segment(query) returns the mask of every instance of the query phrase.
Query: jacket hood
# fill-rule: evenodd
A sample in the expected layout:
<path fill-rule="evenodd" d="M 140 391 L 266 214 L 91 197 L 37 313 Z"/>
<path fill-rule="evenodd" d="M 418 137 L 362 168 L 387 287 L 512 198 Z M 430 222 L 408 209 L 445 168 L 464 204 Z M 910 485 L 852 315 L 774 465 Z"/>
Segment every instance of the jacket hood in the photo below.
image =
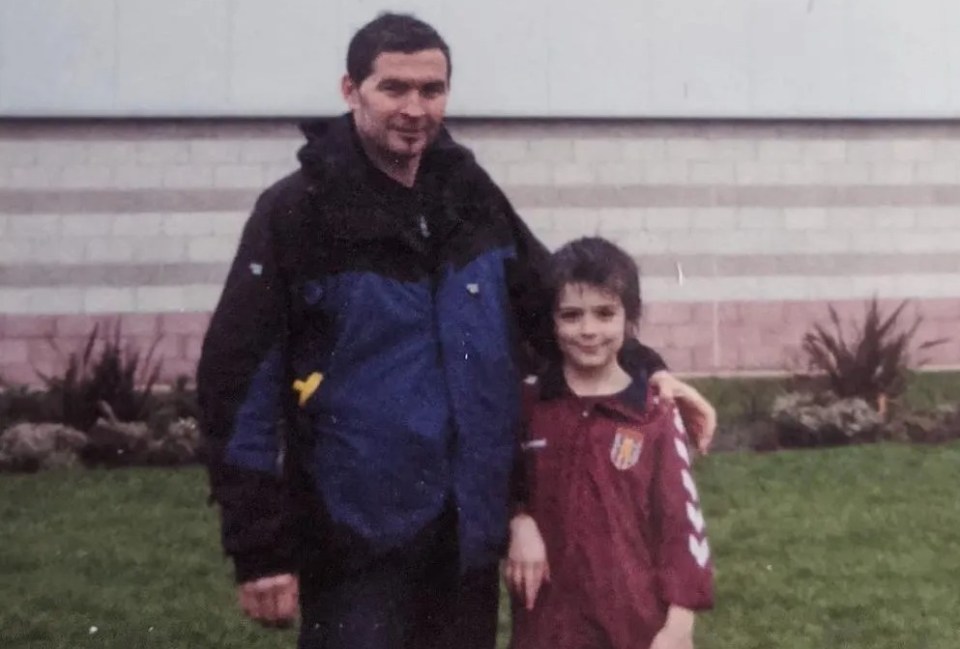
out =
<path fill-rule="evenodd" d="M 361 181 L 374 166 L 362 149 L 351 114 L 347 113 L 338 117 L 305 121 L 299 126 L 307 142 L 299 150 L 297 156 L 303 171 L 309 177 L 336 177 L 351 176 Z M 423 154 L 421 165 L 425 171 L 442 165 L 448 169 L 463 164 L 476 165 L 474 156 L 468 149 L 456 143 L 446 128 L 441 126 L 439 133 Z"/>

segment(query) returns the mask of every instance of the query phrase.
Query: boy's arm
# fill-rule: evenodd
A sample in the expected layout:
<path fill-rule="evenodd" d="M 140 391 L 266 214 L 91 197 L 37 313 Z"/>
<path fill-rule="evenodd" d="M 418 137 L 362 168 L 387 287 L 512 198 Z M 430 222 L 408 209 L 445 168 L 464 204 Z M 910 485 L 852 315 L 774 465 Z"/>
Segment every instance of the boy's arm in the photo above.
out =
<path fill-rule="evenodd" d="M 531 515 L 528 505 L 534 492 L 531 452 L 526 443 L 530 441 L 529 426 L 533 409 L 539 397 L 539 389 L 535 382 L 524 382 L 521 394 L 521 419 L 516 440 L 515 459 L 511 480 L 511 501 L 512 513 L 509 529 L 509 541 L 503 567 L 503 575 L 506 583 L 521 601 L 527 610 L 532 610 L 543 581 L 549 581 L 549 565 L 547 559 L 545 543 L 535 520 Z"/>
<path fill-rule="evenodd" d="M 234 561 L 237 583 L 251 582 L 265 576 L 295 573 L 297 568 L 297 544 L 294 522 L 294 509 L 287 481 L 283 479 L 279 464 L 281 442 L 277 429 L 290 388 L 287 384 L 286 350 L 289 304 L 288 282 L 280 270 L 278 244 L 271 222 L 278 213 L 274 196 L 268 191 L 260 199 L 245 227 L 239 247 L 204 341 L 197 377 L 198 395 L 202 412 L 202 426 L 212 499 L 219 504 L 221 512 L 221 537 L 224 550 Z"/>
<path fill-rule="evenodd" d="M 658 587 L 660 595 L 670 606 L 678 609 L 676 619 L 684 619 L 683 609 L 693 611 L 713 608 L 713 564 L 697 487 L 692 474 L 687 440 L 678 411 L 670 404 L 665 404 L 672 414 L 656 432 L 654 443 L 655 463 L 651 497 Z"/>
<path fill-rule="evenodd" d="M 672 604 L 668 611 L 667 620 L 650 645 L 649 649 L 693 649 L 693 631 L 695 615 L 693 611 Z"/>

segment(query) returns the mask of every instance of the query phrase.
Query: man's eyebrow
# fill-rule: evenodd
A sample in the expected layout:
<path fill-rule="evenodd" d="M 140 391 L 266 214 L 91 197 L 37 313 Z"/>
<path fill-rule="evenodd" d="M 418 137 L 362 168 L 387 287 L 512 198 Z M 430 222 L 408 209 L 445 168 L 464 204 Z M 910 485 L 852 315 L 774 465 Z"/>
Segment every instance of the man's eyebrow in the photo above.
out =
<path fill-rule="evenodd" d="M 386 77 L 381 79 L 378 85 L 392 84 L 397 85 L 427 87 L 446 87 L 447 83 L 445 79 L 436 78 L 421 80 L 399 77 Z"/>

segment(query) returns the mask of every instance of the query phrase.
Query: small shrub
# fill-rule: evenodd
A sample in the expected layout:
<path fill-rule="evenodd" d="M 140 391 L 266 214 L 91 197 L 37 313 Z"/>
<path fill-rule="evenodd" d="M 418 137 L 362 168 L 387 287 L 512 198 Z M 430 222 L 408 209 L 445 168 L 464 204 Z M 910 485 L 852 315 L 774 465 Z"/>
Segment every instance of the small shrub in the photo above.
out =
<path fill-rule="evenodd" d="M 87 437 L 81 432 L 61 424 L 24 422 L 7 429 L 0 436 L 0 471 L 21 471 L 32 472 L 47 469 L 72 467 L 80 463 L 80 454 L 87 444 Z"/>
<path fill-rule="evenodd" d="M 155 392 L 151 395 L 146 407 L 147 413 L 146 421 L 153 432 L 155 436 L 162 436 L 177 422 L 184 419 L 200 420 L 200 411 L 195 390 L 188 388 L 189 378 L 185 376 L 179 376 L 169 392 Z"/>
<path fill-rule="evenodd" d="M 162 434 L 156 436 L 150 441 L 147 454 L 146 462 L 155 465 L 179 465 L 192 463 L 197 461 L 200 447 L 202 441 L 199 426 L 196 419 L 190 418 L 181 418 L 171 423 Z"/>
<path fill-rule="evenodd" d="M 40 423 L 45 422 L 59 422 L 62 418 L 62 413 L 59 401 L 51 396 L 49 392 L 34 389 L 27 386 L 18 386 L 6 385 L 0 387 L 0 431 L 22 422 Z"/>
<path fill-rule="evenodd" d="M 87 465 L 109 467 L 155 465 L 180 465 L 194 462 L 198 459 L 201 437 L 196 420 L 191 418 L 180 418 L 162 429 L 153 429 L 144 421 L 121 421 L 106 402 L 100 402 L 102 415 L 91 428 L 88 434 L 88 443 L 82 451 L 82 458 Z"/>
<path fill-rule="evenodd" d="M 833 398 L 829 395 L 817 395 L 799 392 L 792 392 L 777 398 L 772 409 L 772 417 L 777 428 L 777 441 L 779 446 L 786 448 L 832 446 L 876 441 L 882 433 L 883 418 L 878 411 L 861 398 Z"/>
<path fill-rule="evenodd" d="M 83 451 L 82 456 L 85 463 L 92 466 L 116 467 L 143 464 L 148 450 L 151 433 L 145 422 L 119 420 L 108 403 L 101 401 L 98 405 L 104 416 L 99 417 L 87 432 L 89 442 Z"/>
<path fill-rule="evenodd" d="M 60 409 L 61 421 L 79 430 L 89 430 L 97 420 L 100 402 L 108 404 L 121 420 L 128 421 L 144 419 L 146 406 L 162 366 L 152 358 L 160 338 L 155 340 L 145 355 L 121 342 L 121 329 L 118 323 L 112 331 L 101 336 L 99 324 L 92 330 L 82 351 L 69 354 L 65 372 L 59 376 L 46 376 L 38 372 L 52 398 L 56 401 Z M 50 342 L 56 348 L 55 341 Z"/>
<path fill-rule="evenodd" d="M 759 451 L 768 451 L 777 449 L 776 428 L 769 416 L 769 409 L 763 418 L 738 420 L 719 423 L 710 451 L 714 453 Z"/>
<path fill-rule="evenodd" d="M 886 437 L 894 441 L 935 444 L 948 442 L 960 439 L 960 412 L 954 407 L 942 407 L 932 411 L 899 413 L 889 424 L 886 430 Z"/>
<path fill-rule="evenodd" d="M 824 377 L 831 392 L 841 399 L 859 398 L 868 402 L 882 414 L 886 414 L 888 401 L 899 397 L 905 389 L 910 367 L 920 367 L 925 361 L 912 359 L 913 340 L 922 320 L 918 315 L 908 326 L 901 326 L 901 317 L 908 302 L 904 301 L 888 316 L 881 315 L 878 301 L 875 297 L 868 305 L 862 326 L 854 325 L 853 337 L 848 341 L 834 306 L 828 307 L 833 330 L 817 323 L 803 338 L 802 348 L 811 371 Z M 944 339 L 924 341 L 915 347 L 916 351 L 925 351 L 943 343 Z"/>

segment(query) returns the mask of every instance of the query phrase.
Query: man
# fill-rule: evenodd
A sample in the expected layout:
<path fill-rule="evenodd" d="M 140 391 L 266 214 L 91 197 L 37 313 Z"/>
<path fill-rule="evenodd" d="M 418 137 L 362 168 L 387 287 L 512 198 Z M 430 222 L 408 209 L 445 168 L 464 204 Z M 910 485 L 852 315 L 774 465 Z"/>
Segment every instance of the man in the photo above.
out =
<path fill-rule="evenodd" d="M 350 43 L 342 91 L 351 113 L 331 122 L 304 124 L 307 142 L 299 154 L 301 169 L 263 192 L 249 221 L 205 340 L 198 376 L 213 499 L 221 506 L 223 547 L 234 561 L 241 605 L 249 617 L 268 624 L 287 624 L 301 607 L 301 648 L 494 647 L 498 596 L 498 563 L 506 538 L 522 359 L 549 347 L 550 308 L 545 304 L 540 271 L 547 255 L 470 152 L 455 143 L 443 127 L 451 71 L 449 47 L 432 27 L 407 15 L 383 14 L 359 30 Z M 636 344 L 631 359 L 676 394 L 689 397 L 712 435 L 712 410 L 689 387 L 669 377 L 656 353 Z"/>

